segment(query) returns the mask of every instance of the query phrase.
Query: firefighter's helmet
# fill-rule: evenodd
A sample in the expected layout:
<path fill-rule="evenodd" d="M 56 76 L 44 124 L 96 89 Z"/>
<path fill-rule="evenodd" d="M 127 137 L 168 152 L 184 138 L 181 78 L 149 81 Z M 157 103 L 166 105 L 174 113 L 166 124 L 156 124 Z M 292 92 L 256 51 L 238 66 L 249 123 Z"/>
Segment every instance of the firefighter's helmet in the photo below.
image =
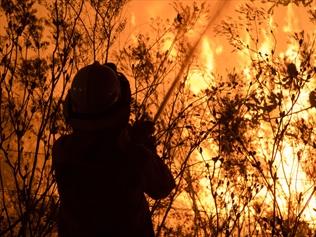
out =
<path fill-rule="evenodd" d="M 116 123 L 119 127 L 121 125 L 117 123 L 128 122 L 128 119 L 130 110 L 129 106 L 130 100 L 130 90 L 128 81 L 124 75 L 116 72 L 116 68 L 113 68 L 112 64 L 102 65 L 98 62 L 84 67 L 78 71 L 74 78 L 64 104 L 64 113 L 66 120 L 74 129 L 93 130 L 109 127 L 113 127 Z"/>

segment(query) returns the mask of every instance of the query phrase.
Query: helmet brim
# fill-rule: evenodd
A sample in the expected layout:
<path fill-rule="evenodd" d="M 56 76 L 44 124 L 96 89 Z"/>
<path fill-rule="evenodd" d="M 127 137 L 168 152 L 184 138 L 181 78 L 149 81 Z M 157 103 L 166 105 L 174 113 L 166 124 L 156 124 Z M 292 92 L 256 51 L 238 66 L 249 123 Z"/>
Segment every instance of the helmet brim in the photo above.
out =
<path fill-rule="evenodd" d="M 110 114 L 105 114 L 99 117 L 90 117 L 92 118 L 87 117 L 85 118 L 74 116 L 71 110 L 71 106 L 70 101 L 68 95 L 64 102 L 63 107 L 63 111 L 66 122 L 68 124 L 75 130 L 86 131 L 111 130 L 117 130 L 127 125 L 129 120 L 130 112 L 130 108 L 129 104 L 120 105 L 116 109 L 112 110 Z"/>

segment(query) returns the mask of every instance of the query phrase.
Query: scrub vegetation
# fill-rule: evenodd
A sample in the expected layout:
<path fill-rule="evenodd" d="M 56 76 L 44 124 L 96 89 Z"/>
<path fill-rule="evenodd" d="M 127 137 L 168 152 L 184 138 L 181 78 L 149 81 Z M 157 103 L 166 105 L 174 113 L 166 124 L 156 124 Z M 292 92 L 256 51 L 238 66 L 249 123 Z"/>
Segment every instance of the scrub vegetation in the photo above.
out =
<path fill-rule="evenodd" d="M 114 62 L 130 81 L 133 99 L 132 104 L 131 124 L 143 119 L 155 119 L 155 136 L 158 153 L 171 169 L 176 180 L 176 187 L 166 199 L 156 201 L 150 200 L 151 212 L 157 236 L 314 236 L 316 226 L 315 185 L 316 175 L 315 171 L 316 77 L 315 36 L 303 29 L 288 31 L 286 43 L 277 37 L 281 26 L 271 20 L 278 10 L 298 6 L 304 9 L 312 25 L 316 23 L 316 14 L 312 0 L 282 0 L 246 1 L 236 8 L 235 16 L 226 19 L 214 28 L 217 35 L 227 40 L 233 49 L 232 54 L 244 54 L 245 64 L 230 65 L 225 74 L 216 74 L 200 62 L 201 50 L 197 49 L 190 59 L 186 59 L 187 53 L 216 11 L 225 12 L 221 9 L 209 8 L 207 2 L 176 1 L 171 5 L 175 14 L 173 19 L 153 18 L 147 29 L 130 37 L 122 44 L 123 35 L 129 21 L 126 17 L 127 1 L 113 0 L 1 0 L 0 8 L 0 236 L 56 236 L 56 218 L 58 211 L 58 198 L 54 176 L 51 170 L 51 150 L 53 142 L 62 134 L 71 132 L 63 119 L 62 103 L 74 75 L 79 68 L 96 60 L 102 63 Z M 185 68 L 159 117 L 154 117 L 183 64 Z M 208 86 L 197 93 L 193 93 L 192 75 L 198 75 L 198 80 L 207 82 Z M 278 46 L 286 44 L 288 51 L 282 53 Z"/>

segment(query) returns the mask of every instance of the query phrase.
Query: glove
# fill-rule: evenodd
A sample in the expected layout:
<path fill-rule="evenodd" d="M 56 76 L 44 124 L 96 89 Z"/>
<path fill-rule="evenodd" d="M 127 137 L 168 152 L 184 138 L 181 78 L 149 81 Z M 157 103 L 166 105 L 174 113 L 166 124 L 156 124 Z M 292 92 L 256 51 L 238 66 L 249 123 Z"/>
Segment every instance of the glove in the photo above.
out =
<path fill-rule="evenodd" d="M 136 143 L 145 145 L 148 148 L 153 151 L 157 150 L 156 149 L 156 141 L 154 136 L 153 135 L 155 131 L 154 123 L 152 121 L 148 120 L 139 120 L 134 123 L 131 128 L 131 136 L 132 140 Z"/>

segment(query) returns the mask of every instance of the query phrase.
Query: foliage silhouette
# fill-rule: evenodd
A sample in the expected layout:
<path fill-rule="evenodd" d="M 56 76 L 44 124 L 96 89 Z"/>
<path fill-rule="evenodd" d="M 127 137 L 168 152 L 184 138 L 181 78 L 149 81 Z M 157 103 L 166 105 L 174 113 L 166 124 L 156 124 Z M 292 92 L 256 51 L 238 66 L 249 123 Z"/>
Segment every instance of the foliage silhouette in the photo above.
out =
<path fill-rule="evenodd" d="M 151 211 L 157 236 L 304 236 L 316 234 L 313 227 L 305 218 L 305 213 L 315 193 L 315 185 L 311 180 L 315 179 L 314 157 L 315 151 L 315 85 L 315 37 L 303 31 L 291 34 L 288 38 L 295 50 L 294 57 L 280 57 L 278 50 L 277 27 L 269 25 L 269 18 L 282 6 L 288 6 L 291 1 L 274 1 L 270 0 L 257 7 L 251 1 L 237 9 L 237 17 L 225 20 L 214 30 L 220 35 L 225 36 L 236 52 L 242 52 L 248 59 L 247 73 L 241 68 L 229 69 L 226 75 L 211 75 L 212 82 L 207 89 L 195 94 L 188 88 L 191 72 L 195 70 L 206 71 L 198 60 L 198 54 L 194 56 L 156 124 L 156 139 L 159 153 L 176 177 L 176 188 L 167 199 L 156 201 L 150 200 Z M 131 124 L 145 118 L 153 118 L 171 82 L 179 69 L 192 42 L 190 32 L 200 32 L 211 13 L 206 3 L 195 3 L 189 6 L 176 2 L 172 5 L 175 13 L 174 19 L 152 18 L 151 28 L 138 34 L 135 42 L 129 41 L 120 48 L 117 42 L 127 23 L 123 12 L 128 1 L 90 0 L 45 1 L 27 0 L 2 0 L 0 14 L 4 27 L 0 31 L 0 101 L 1 105 L 0 122 L 0 154 L 1 164 L 0 187 L 0 236 L 46 236 L 54 233 L 58 198 L 51 170 L 51 145 L 60 134 L 68 133 L 69 129 L 64 123 L 61 106 L 65 93 L 74 74 L 80 67 L 96 59 L 104 63 L 109 60 L 117 62 L 119 70 L 129 77 L 133 93 Z M 308 1 L 293 1 L 308 11 L 311 22 L 315 25 L 315 11 Z M 261 50 L 261 45 L 267 37 L 272 42 L 268 51 Z M 300 171 L 306 172 L 306 186 L 300 188 Z M 266 29 L 264 36 L 258 29 Z"/>

